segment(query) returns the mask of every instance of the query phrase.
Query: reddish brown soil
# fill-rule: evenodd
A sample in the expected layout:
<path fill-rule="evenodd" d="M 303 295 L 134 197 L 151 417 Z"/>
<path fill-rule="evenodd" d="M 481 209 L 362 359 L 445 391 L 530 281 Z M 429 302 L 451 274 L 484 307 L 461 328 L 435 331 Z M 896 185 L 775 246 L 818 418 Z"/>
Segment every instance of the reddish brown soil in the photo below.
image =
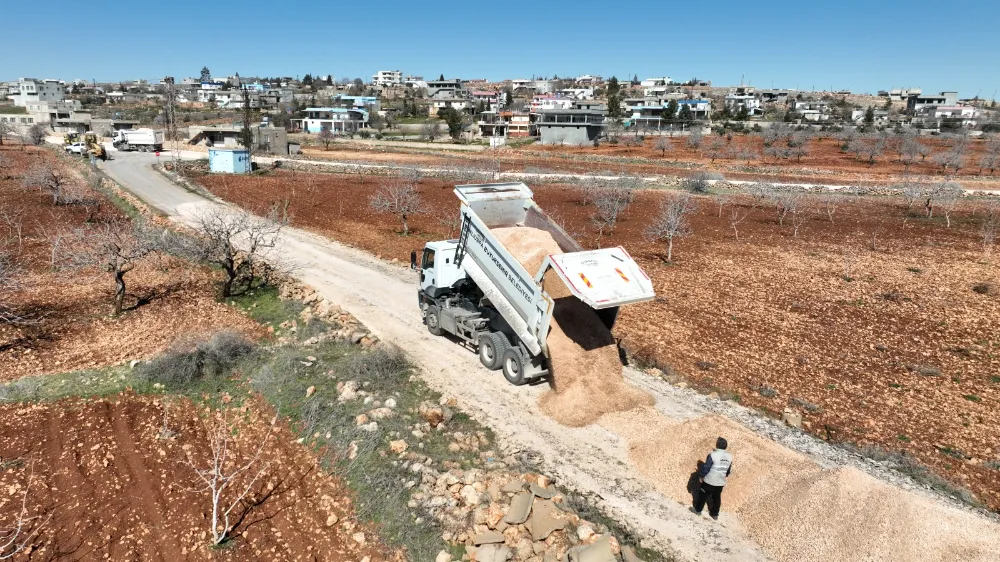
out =
<path fill-rule="evenodd" d="M 160 561 L 191 560 L 358 560 L 367 554 L 380 561 L 370 537 L 362 547 L 351 536 L 361 531 L 351 519 L 350 500 L 340 484 L 317 468 L 315 460 L 286 429 L 277 429 L 268 437 L 259 467 L 268 467 L 252 491 L 253 503 L 235 511 L 243 517 L 229 546 L 218 550 L 209 548 L 211 502 L 207 493 L 190 491 L 201 487 L 187 459 L 200 468 L 207 465 L 211 452 L 202 418 L 208 414 L 186 400 L 172 399 L 166 423 L 173 436 L 163 438 L 163 403 L 159 398 L 118 395 L 115 399 L 0 406 L 0 452 L 6 468 L 0 471 L 0 486 L 18 506 L 30 479 L 27 513 L 44 521 L 30 560 L 139 560 Z M 246 462 L 270 431 L 269 415 L 257 415 L 252 408 L 230 412 L 230 418 L 242 420 L 232 444 L 231 457 Z M 9 504 L 0 508 L 0 524 L 7 524 L 16 510 Z M 28 560 L 30 556 L 20 555 L 15 560 Z"/>
<path fill-rule="evenodd" d="M 685 176 L 699 170 L 721 171 L 727 179 L 737 180 L 846 185 L 883 185 L 901 181 L 907 176 L 952 177 L 955 171 L 944 172 L 928 158 L 905 169 L 891 147 L 871 165 L 840 149 L 840 141 L 833 138 L 812 139 L 809 144 L 810 154 L 799 160 L 754 159 L 750 161 L 721 158 L 713 162 L 700 150 L 687 147 L 684 137 L 674 137 L 672 150 L 664 154 L 655 149 L 655 138 L 648 138 L 642 147 L 615 146 L 605 143 L 598 147 L 545 146 L 534 144 L 500 153 L 501 169 L 505 171 L 552 173 L 627 173 L 647 175 Z M 489 151 L 477 153 L 443 153 L 357 145 L 353 149 L 313 150 L 308 152 L 309 157 L 341 161 L 408 166 L 457 166 L 491 170 L 493 156 Z M 960 171 L 960 180 L 974 189 L 1000 189 L 1000 177 L 987 171 L 981 173 L 977 166 L 985 144 L 984 140 L 972 140 L 965 167 Z M 763 141 L 756 136 L 734 135 L 731 142 L 735 147 L 751 146 L 760 151 Z M 945 140 L 933 137 L 924 137 L 919 141 L 939 152 L 947 150 Z M 715 136 L 705 136 L 706 146 Z"/>
<path fill-rule="evenodd" d="M 99 206 L 53 206 L 46 194 L 22 187 L 21 176 L 34 161 L 61 166 L 51 153 L 38 149 L 24 151 L 5 149 L 0 152 L 6 163 L 0 170 L 0 211 L 20 211 L 23 234 L 19 243 L 14 231 L 0 223 L 0 242 L 23 272 L 20 277 L 22 289 L 10 297 L 10 303 L 17 310 L 35 318 L 36 322 L 25 326 L 13 326 L 0 323 L 0 381 L 22 376 L 88 368 L 148 357 L 168 347 L 179 338 L 231 328 L 251 336 L 263 335 L 262 328 L 234 309 L 217 302 L 215 298 L 217 274 L 206 268 L 168 257 L 150 259 L 126 276 L 129 310 L 118 318 L 112 316 L 113 281 L 109 275 L 100 271 L 54 272 L 50 268 L 51 238 L 55 233 L 83 226 L 88 219 L 96 224 L 119 215 L 119 211 L 99 193 L 90 190 L 89 196 L 101 202 Z"/>
<path fill-rule="evenodd" d="M 804 413 L 808 429 L 823 438 L 911 452 L 953 481 L 972 489 L 990 507 L 1000 509 L 1000 477 L 985 463 L 999 461 L 1000 338 L 996 337 L 1000 312 L 1000 267 L 985 260 L 978 236 L 982 210 L 974 217 L 972 200 L 952 217 L 952 228 L 888 199 L 850 198 L 839 206 L 831 223 L 815 205 L 796 238 L 789 225 L 779 226 L 773 208 L 758 205 L 739 227 L 739 241 L 734 239 L 726 207 L 721 218 L 713 201 L 705 199 L 692 222 L 693 236 L 675 242 L 674 265 L 663 262 L 663 247 L 645 241 L 646 226 L 657 211 L 662 192 L 641 192 L 605 244 L 624 245 L 653 278 L 659 297 L 653 302 L 625 308 L 616 331 L 635 355 L 678 372 L 700 386 L 738 397 L 743 403 L 777 414 L 787 406 Z M 366 202 L 376 183 L 359 184 L 355 176 L 280 173 L 270 177 L 205 177 L 202 182 L 220 196 L 250 208 L 289 197 L 298 224 L 390 259 L 404 260 L 426 240 L 449 236 L 447 229 L 429 215 L 412 218 L 417 235 L 402 237 L 396 218 L 370 213 Z M 587 247 L 598 243 L 590 218 L 593 206 L 581 205 L 578 191 L 569 186 L 535 185 L 536 200 Z M 430 208 L 457 214 L 457 204 L 449 184 L 426 180 L 419 190 Z M 941 376 L 922 376 L 907 366 L 939 369 Z M 990 294 L 978 294 L 971 289 L 978 283 L 991 283 Z M 778 393 L 770 399 L 760 393 L 765 385 Z"/>

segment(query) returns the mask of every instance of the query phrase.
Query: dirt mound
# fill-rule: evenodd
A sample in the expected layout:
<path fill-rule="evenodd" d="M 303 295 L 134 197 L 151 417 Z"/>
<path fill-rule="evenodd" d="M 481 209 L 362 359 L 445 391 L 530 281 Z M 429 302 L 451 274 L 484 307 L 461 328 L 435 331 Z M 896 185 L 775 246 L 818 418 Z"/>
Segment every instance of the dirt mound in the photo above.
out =
<path fill-rule="evenodd" d="M 544 280 L 545 290 L 556 300 L 548 340 L 552 377 L 552 390 L 541 397 L 540 406 L 545 413 L 565 425 L 577 427 L 592 423 L 606 413 L 629 410 L 654 403 L 651 395 L 625 384 L 622 373 L 622 366 L 615 341 L 594 310 L 575 297 L 570 296 L 568 289 L 551 273 Z M 537 271 L 546 255 L 562 253 L 558 245 L 548 232 L 534 228 L 517 227 L 493 229 L 493 233 L 514 255 L 531 274 Z"/>
<path fill-rule="evenodd" d="M 995 525 L 970 513 L 943 508 L 934 501 L 885 484 L 855 469 L 847 467 L 812 475 L 792 486 L 773 493 L 754 506 L 741 512 L 740 519 L 746 530 L 754 539 L 782 560 L 810 561 L 901 560 L 943 561 L 948 560 L 996 560 L 996 552 L 1000 545 L 1000 533 Z"/>
<path fill-rule="evenodd" d="M 629 443 L 630 457 L 644 476 L 653 481 L 658 490 L 682 503 L 689 504 L 692 500 L 692 492 L 697 486 L 696 468 L 714 448 L 717 437 L 722 436 L 728 440 L 730 452 L 734 455 L 733 475 L 723 496 L 723 510 L 736 511 L 747 505 L 753 508 L 760 497 L 784 489 L 820 472 L 820 468 L 807 458 L 758 435 L 740 425 L 720 416 L 712 415 L 677 423 L 657 414 L 640 416 L 642 423 L 635 423 L 635 412 L 608 415 L 601 419 L 601 424 L 625 437 Z"/>

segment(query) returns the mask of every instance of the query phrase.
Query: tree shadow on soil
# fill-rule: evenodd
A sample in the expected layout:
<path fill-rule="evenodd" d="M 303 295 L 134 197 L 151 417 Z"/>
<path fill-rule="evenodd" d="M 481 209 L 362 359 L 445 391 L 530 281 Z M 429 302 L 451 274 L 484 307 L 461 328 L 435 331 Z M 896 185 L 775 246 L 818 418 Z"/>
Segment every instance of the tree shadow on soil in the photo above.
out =
<path fill-rule="evenodd" d="M 228 542 L 241 534 L 240 527 L 245 524 L 243 530 L 245 531 L 260 523 L 264 523 L 270 520 L 280 513 L 292 507 L 301 500 L 312 497 L 302 486 L 307 476 L 313 472 L 315 468 L 311 467 L 293 480 L 288 480 L 287 475 L 278 480 L 275 486 L 261 495 L 256 495 L 254 500 L 245 502 L 238 518 L 232 526 L 232 530 L 225 542 Z M 264 504 L 272 500 L 276 500 L 293 490 L 299 490 L 298 494 L 291 496 L 292 500 L 285 505 L 280 506 L 269 512 L 264 512 L 261 508 Z M 251 513 L 256 514 L 252 519 Z"/>

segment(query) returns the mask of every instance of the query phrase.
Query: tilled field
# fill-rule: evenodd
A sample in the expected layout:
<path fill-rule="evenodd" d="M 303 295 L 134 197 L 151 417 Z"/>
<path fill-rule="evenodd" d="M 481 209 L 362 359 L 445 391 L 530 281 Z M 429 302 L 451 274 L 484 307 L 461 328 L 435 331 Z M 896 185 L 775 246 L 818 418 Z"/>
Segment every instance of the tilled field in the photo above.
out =
<path fill-rule="evenodd" d="M 675 242 L 673 265 L 663 262 L 663 247 L 646 242 L 645 232 L 664 194 L 641 191 L 614 231 L 601 242 L 625 246 L 652 276 L 659 296 L 654 302 L 625 308 L 616 331 L 636 357 L 683 375 L 693 384 L 778 415 L 787 407 L 804 415 L 806 429 L 826 439 L 910 452 L 951 481 L 969 488 L 992 509 L 1000 509 L 997 401 L 1000 389 L 996 320 L 1000 307 L 996 293 L 1000 275 L 995 262 L 985 259 L 978 231 L 983 212 L 972 200 L 952 216 L 952 228 L 892 200 L 848 197 L 839 203 L 832 223 L 815 204 L 796 238 L 789 223 L 779 226 L 773 208 L 741 198 L 736 203 L 750 211 L 735 240 L 729 221 L 730 205 L 720 210 L 706 198 L 692 221 L 693 236 Z M 255 210 L 287 198 L 296 223 L 389 259 L 404 260 L 427 240 L 455 235 L 446 219 L 458 214 L 450 184 L 425 179 L 419 190 L 432 213 L 411 217 L 415 235 L 401 237 L 395 217 L 371 213 L 366 204 L 377 185 L 372 177 L 361 183 L 356 176 L 279 173 L 264 178 L 204 177 L 202 183 L 225 199 Z M 587 247 L 597 245 L 592 206 L 582 204 L 579 192 L 568 185 L 534 185 L 538 202 Z"/>
<path fill-rule="evenodd" d="M 32 529 L 42 523 L 38 550 L 31 552 L 30 559 L 86 560 L 358 560 L 366 555 L 381 560 L 370 537 L 363 546 L 352 535 L 365 532 L 350 520 L 351 504 L 340 484 L 315 468 L 315 462 L 287 430 L 275 430 L 268 439 L 258 466 L 265 469 L 244 507 L 238 508 L 235 548 L 209 549 L 211 501 L 207 492 L 194 492 L 203 486 L 187 461 L 200 468 L 209 466 L 212 452 L 198 408 L 187 400 L 172 398 L 165 417 L 163 399 L 119 394 L 114 399 L 0 406 L 0 455 L 5 463 L 0 475 L 0 486 L 10 493 L 1 504 L 5 515 L 23 500 L 28 517 L 36 517 Z M 230 419 L 241 420 L 237 436 L 231 443 L 230 457 L 246 462 L 272 429 L 267 420 L 246 408 L 229 412 Z"/>
<path fill-rule="evenodd" d="M 120 211 L 105 197 L 84 184 L 70 169 L 62 172 L 94 202 L 87 205 L 53 205 L 49 194 L 23 186 L 22 177 L 33 165 L 62 166 L 52 154 L 37 148 L 25 151 L 7 149 L 0 151 L 5 163 L 0 170 L 0 213 L 5 219 L 0 226 L 0 247 L 18 270 L 18 287 L 7 300 L 9 306 L 32 321 L 16 326 L 0 322 L 0 382 L 23 376 L 90 368 L 152 356 L 176 341 L 231 328 L 251 336 L 263 334 L 263 329 L 235 310 L 215 301 L 217 274 L 207 268 L 167 256 L 151 256 L 126 276 L 128 310 L 118 319 L 111 315 L 114 284 L 109 274 L 97 269 L 70 272 L 52 269 L 53 246 L 71 230 L 121 217 Z"/>

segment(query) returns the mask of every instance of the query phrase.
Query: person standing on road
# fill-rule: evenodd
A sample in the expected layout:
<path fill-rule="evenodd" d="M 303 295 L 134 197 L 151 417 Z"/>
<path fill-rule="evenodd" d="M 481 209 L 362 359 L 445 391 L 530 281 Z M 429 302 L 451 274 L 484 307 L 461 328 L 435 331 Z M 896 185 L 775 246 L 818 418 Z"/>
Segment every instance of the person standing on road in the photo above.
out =
<path fill-rule="evenodd" d="M 718 520 L 721 504 L 721 494 L 730 474 L 733 461 L 732 455 L 727 451 L 728 444 L 725 438 L 719 437 L 716 442 L 716 449 L 710 453 L 700 470 L 700 485 L 694 505 L 691 510 L 695 513 L 700 515 L 706 503 L 708 504 L 709 514 L 713 520 Z"/>

